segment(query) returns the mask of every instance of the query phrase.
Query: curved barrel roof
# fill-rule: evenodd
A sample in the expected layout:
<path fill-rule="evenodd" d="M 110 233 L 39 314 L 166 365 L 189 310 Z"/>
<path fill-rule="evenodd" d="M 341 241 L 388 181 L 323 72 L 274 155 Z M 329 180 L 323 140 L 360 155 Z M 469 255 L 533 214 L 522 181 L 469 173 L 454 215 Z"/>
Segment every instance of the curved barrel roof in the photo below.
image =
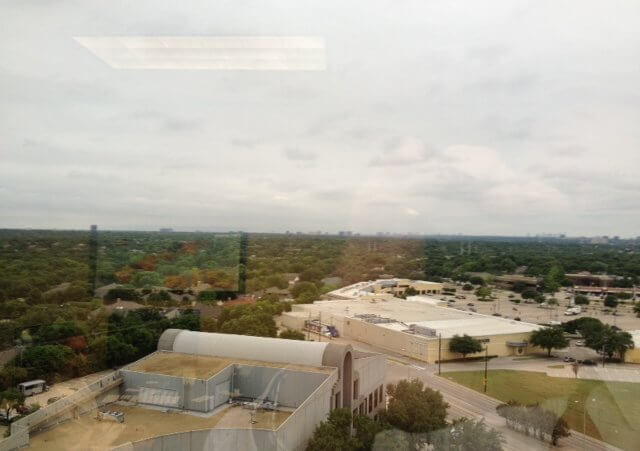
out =
<path fill-rule="evenodd" d="M 243 359 L 317 366 L 327 365 L 323 361 L 329 343 L 240 335 L 212 333 L 173 329 L 167 329 L 160 338 L 158 344 L 158 350 L 170 351 L 183 353 Z"/>

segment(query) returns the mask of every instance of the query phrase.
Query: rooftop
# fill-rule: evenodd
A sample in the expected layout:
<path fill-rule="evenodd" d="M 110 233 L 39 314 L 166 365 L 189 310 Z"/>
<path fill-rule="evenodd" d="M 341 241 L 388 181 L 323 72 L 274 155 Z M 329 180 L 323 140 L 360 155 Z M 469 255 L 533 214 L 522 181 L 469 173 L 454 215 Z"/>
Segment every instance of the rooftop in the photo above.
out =
<path fill-rule="evenodd" d="M 296 364 L 289 364 L 232 358 L 159 351 L 127 367 L 127 370 L 199 379 L 208 379 L 230 365 L 234 364 L 283 368 L 313 372 L 331 373 L 335 368 L 320 366 L 320 367 Z"/>
<path fill-rule="evenodd" d="M 331 321 L 324 315 L 333 315 L 358 319 L 357 315 L 374 315 L 392 320 L 391 322 L 379 323 L 378 326 L 398 330 L 405 330 L 412 324 L 433 329 L 445 339 L 456 334 L 483 335 L 509 334 L 536 331 L 540 326 L 534 324 L 458 310 L 453 308 L 436 306 L 421 302 L 411 302 L 394 298 L 389 300 L 368 301 L 360 299 L 356 300 L 319 301 L 313 304 L 293 306 L 299 312 L 293 312 L 297 317 L 302 310 L 307 316 L 309 311 L 316 313 L 322 312 L 324 321 Z"/>
<path fill-rule="evenodd" d="M 122 423 L 97 420 L 95 414 L 88 414 L 66 422 L 46 431 L 31 435 L 29 449 L 55 451 L 98 449 L 106 449 L 127 443 L 162 435 L 201 429 L 220 428 L 248 428 L 276 430 L 293 412 L 283 411 L 270 412 L 257 410 L 254 425 L 251 421 L 251 410 L 240 407 L 228 407 L 209 417 L 205 417 L 184 413 L 113 404 L 107 406 L 111 410 L 123 412 L 126 420 Z"/>

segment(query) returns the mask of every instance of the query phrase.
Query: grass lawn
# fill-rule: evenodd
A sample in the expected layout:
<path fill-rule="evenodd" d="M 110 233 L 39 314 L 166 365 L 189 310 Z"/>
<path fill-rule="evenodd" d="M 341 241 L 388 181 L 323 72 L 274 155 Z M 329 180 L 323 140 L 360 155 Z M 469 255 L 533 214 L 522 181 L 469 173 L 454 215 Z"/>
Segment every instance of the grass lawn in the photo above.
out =
<path fill-rule="evenodd" d="M 584 417 L 587 434 L 626 450 L 637 450 L 640 443 L 640 383 L 613 382 L 605 381 L 549 377 L 545 373 L 507 370 L 489 370 L 487 395 L 505 402 L 512 399 L 524 403 L 538 403 L 545 408 L 564 416 L 572 429 L 582 432 Z M 478 391 L 482 392 L 483 371 L 473 371 L 469 372 L 444 372 L 443 377 Z"/>

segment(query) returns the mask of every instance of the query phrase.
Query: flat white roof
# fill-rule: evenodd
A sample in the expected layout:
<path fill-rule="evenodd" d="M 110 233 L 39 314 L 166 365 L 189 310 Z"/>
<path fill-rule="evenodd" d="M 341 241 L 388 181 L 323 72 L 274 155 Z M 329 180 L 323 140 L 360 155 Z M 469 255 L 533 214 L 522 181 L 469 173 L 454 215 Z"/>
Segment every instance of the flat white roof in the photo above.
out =
<path fill-rule="evenodd" d="M 350 300 L 318 301 L 312 304 L 293 305 L 293 309 L 297 312 L 311 312 L 314 317 L 317 313 L 322 312 L 323 321 L 329 321 L 331 315 L 364 320 L 357 315 L 376 315 L 383 318 L 388 318 L 396 322 L 377 323 L 378 326 L 401 331 L 405 330 L 413 324 L 435 330 L 436 334 L 442 334 L 442 338 L 449 338 L 456 334 L 461 335 L 466 334 L 474 336 L 500 335 L 530 332 L 542 327 L 535 324 L 459 310 L 446 307 L 441 307 L 421 302 L 411 302 L 393 298 L 388 300 L 369 301 L 360 299 Z"/>
<path fill-rule="evenodd" d="M 397 278 L 391 279 L 381 279 L 359 282 L 353 284 L 330 292 L 327 294 L 353 299 L 357 299 L 362 296 L 371 294 L 373 291 L 373 286 L 377 284 L 388 282 L 392 282 L 407 281 L 426 284 L 441 285 L 440 283 L 421 280 L 417 280 Z"/>
<path fill-rule="evenodd" d="M 640 348 L 640 329 L 636 330 L 631 330 L 627 332 L 632 336 L 635 348 Z"/>

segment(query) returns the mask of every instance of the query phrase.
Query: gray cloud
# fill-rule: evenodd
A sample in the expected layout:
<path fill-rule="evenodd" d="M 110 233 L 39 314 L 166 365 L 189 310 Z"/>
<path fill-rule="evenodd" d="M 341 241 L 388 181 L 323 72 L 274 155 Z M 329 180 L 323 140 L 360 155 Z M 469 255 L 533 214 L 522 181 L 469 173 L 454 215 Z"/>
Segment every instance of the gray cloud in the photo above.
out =
<path fill-rule="evenodd" d="M 279 8 L 256 0 L 233 3 L 193 0 L 189 2 L 140 0 L 131 5 L 120 2 L 7 0 L 0 5 L 0 83 L 3 95 L 0 109 L 0 227 L 82 227 L 95 222 L 105 228 L 174 226 L 255 230 L 334 230 L 492 233 L 563 232 L 571 234 L 637 235 L 639 186 L 633 168 L 640 168 L 640 106 L 638 93 L 640 37 L 637 33 L 640 2 L 618 2 L 615 8 L 595 0 L 584 0 L 578 9 L 570 2 L 520 2 L 497 0 L 488 5 L 463 2 L 409 0 L 398 5 L 382 0 L 316 3 L 309 0 L 285 0 Z M 326 41 L 326 72 L 249 72 L 115 70 L 75 42 L 72 37 L 101 35 L 319 36 Z"/>
<path fill-rule="evenodd" d="M 309 151 L 297 148 L 288 148 L 284 150 L 284 154 L 287 159 L 294 161 L 301 161 L 305 162 L 312 161 L 316 160 L 317 156 L 316 153 Z"/>

